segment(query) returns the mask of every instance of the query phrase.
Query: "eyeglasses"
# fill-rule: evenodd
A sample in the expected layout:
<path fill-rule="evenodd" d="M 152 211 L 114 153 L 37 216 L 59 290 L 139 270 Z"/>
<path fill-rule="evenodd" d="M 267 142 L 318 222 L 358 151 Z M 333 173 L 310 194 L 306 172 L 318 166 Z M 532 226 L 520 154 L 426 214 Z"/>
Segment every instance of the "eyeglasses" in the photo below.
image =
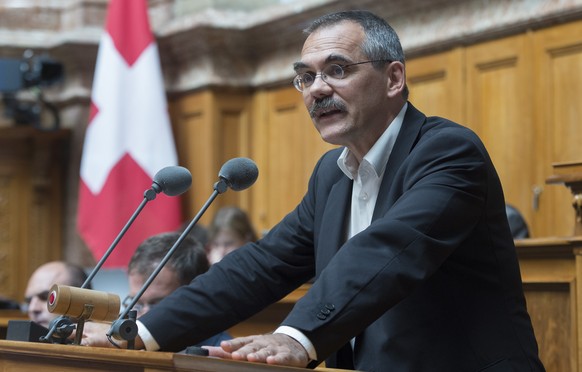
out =
<path fill-rule="evenodd" d="M 306 72 L 298 74 L 293 80 L 293 85 L 299 92 L 303 92 L 307 88 L 309 88 L 314 83 L 317 76 L 320 76 L 322 80 L 328 84 L 333 85 L 336 81 L 344 79 L 346 75 L 346 69 L 352 66 L 376 62 L 394 62 L 391 60 L 369 60 L 345 65 L 333 64 L 328 65 L 322 69 L 320 73 L 316 74 L 312 72 Z"/>
<path fill-rule="evenodd" d="M 156 306 L 157 302 L 155 303 L 149 303 L 143 304 L 137 303 L 133 306 L 132 310 L 134 310 L 138 313 L 142 313 L 146 308 L 151 309 L 155 304 Z M 122 302 L 122 307 L 127 308 L 131 303 L 134 299 L 134 297 L 127 295 Z"/>
<path fill-rule="evenodd" d="M 48 300 L 49 292 L 48 290 L 41 292 L 25 298 L 23 303 L 19 306 L 22 312 L 27 312 L 31 302 L 34 297 L 37 297 L 41 302 L 45 302 Z"/>

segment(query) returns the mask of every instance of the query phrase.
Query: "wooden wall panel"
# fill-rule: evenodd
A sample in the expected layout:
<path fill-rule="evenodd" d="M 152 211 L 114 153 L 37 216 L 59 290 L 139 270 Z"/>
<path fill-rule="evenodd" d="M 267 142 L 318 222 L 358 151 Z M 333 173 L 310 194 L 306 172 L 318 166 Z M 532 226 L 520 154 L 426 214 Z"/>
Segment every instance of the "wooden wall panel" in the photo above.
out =
<path fill-rule="evenodd" d="M 573 315 L 572 292 L 575 287 L 573 282 L 565 284 L 539 284 L 535 285 L 525 284 L 524 288 L 529 312 L 538 342 L 541 358 L 547 371 L 575 371 L 575 365 L 576 351 L 572 348 L 573 334 L 572 319 Z"/>
<path fill-rule="evenodd" d="M 537 151 L 536 157 L 537 175 L 536 183 L 543 185 L 546 179 L 553 174 L 552 163 L 563 162 L 582 161 L 582 127 L 580 123 L 582 116 L 582 107 L 580 103 L 582 95 L 582 21 L 575 22 L 538 31 L 534 35 L 534 48 L 536 67 L 534 76 L 537 84 L 535 91 L 537 137 L 536 141 Z M 572 235 L 574 227 L 574 212 L 571 206 L 572 195 L 566 187 L 559 185 L 545 185 L 540 204 L 540 219 L 535 228 L 545 235 Z"/>
<path fill-rule="evenodd" d="M 317 161 L 322 154 L 333 147 L 323 141 L 314 127 L 303 102 L 302 95 L 291 86 L 276 90 L 268 90 L 260 92 L 256 95 L 254 107 L 265 109 L 261 116 L 257 118 L 256 130 L 253 131 L 253 153 L 256 154 L 262 177 L 260 186 L 254 189 L 253 193 L 257 198 L 255 202 L 256 210 L 254 216 L 258 219 L 255 223 L 259 230 L 268 230 L 279 221 L 296 206 L 306 192 L 309 177 Z"/>
<path fill-rule="evenodd" d="M 577 122 L 582 113 L 578 100 L 582 93 L 582 21 L 563 25 L 414 58 L 407 62 L 407 75 L 411 102 L 428 115 L 437 115 L 452 119 L 475 130 L 487 146 L 502 181 L 507 202 L 514 205 L 524 214 L 533 237 L 572 235 L 573 213 L 570 193 L 565 187 L 545 185 L 545 181 L 552 173 L 551 163 L 582 160 L 580 145 L 582 135 Z M 193 93 L 180 99 L 174 107 L 174 125 L 179 138 L 180 157 L 195 175 L 194 186 L 188 195 L 187 208 L 191 216 L 202 204 L 221 164 L 228 158 L 236 156 L 251 156 L 259 166 L 259 180 L 250 190 L 236 195 L 226 194 L 215 204 L 239 204 L 249 211 L 258 230 L 269 229 L 294 207 L 303 195 L 313 166 L 321 154 L 333 146 L 324 143 L 313 126 L 299 94 L 291 87 L 286 87 L 231 93 L 211 91 Z M 536 200 L 534 190 L 542 190 L 541 197 Z"/>
<path fill-rule="evenodd" d="M 2 160 L 0 167 L 0 268 L 0 294 L 13 299 L 19 299 L 23 296 L 25 283 L 28 279 L 12 269 L 26 267 L 26 257 L 21 257 L 14 252 L 19 248 L 27 245 L 27 236 L 22 234 L 20 230 L 27 225 L 29 208 L 22 208 L 29 204 L 29 195 L 21 193 L 22 187 L 26 182 L 25 165 L 19 159 L 13 159 L 12 163 Z M 31 273 L 35 268 L 26 268 Z"/>
<path fill-rule="evenodd" d="M 563 239 L 544 238 L 520 240 L 516 242 L 528 312 L 531 318 L 538 344 L 540 357 L 548 372 L 553 371 L 575 372 L 580 370 L 580 359 L 578 355 L 578 347 L 580 308 L 579 282 L 580 278 L 578 249 L 580 242 L 570 241 Z"/>
<path fill-rule="evenodd" d="M 63 206 L 63 195 L 64 173 L 69 137 L 69 131 L 44 132 L 35 130 L 31 126 L 0 129 L 0 268 L 0 293 L 6 297 L 21 300 L 29 277 L 36 268 L 45 262 L 62 258 Z"/>
<path fill-rule="evenodd" d="M 271 226 L 285 216 L 301 199 L 305 192 L 308 179 L 305 169 L 312 167 L 313 163 L 305 150 L 309 148 L 308 139 L 311 129 L 300 94 L 290 87 L 279 91 L 272 92 L 268 97 L 269 102 L 268 149 L 268 161 L 266 169 L 269 185 L 267 192 L 269 211 L 268 225 Z"/>
<path fill-rule="evenodd" d="M 218 179 L 218 174 L 221 167 L 227 160 L 236 157 L 248 157 L 250 144 L 249 101 L 248 93 L 226 93 L 209 91 L 195 93 L 181 98 L 171 104 L 171 109 L 180 165 L 184 166 L 190 170 L 193 176 L 193 185 L 184 198 L 184 216 L 186 221 L 190 221 L 209 198 L 213 191 L 213 185 Z M 219 195 L 201 219 L 199 223 L 207 225 L 218 208 L 225 205 L 236 205 L 248 210 L 250 203 L 250 195 L 248 191 L 238 192 L 228 190 L 224 195 Z"/>
<path fill-rule="evenodd" d="M 215 124 L 217 144 L 217 155 L 216 176 L 220 168 L 226 161 L 236 157 L 250 157 L 250 99 L 247 92 L 239 93 L 220 93 L 216 95 L 216 119 Z M 232 205 L 238 206 L 248 211 L 250 208 L 250 197 L 252 188 L 238 192 L 229 190 L 216 200 L 215 210 L 221 206 Z"/>
<path fill-rule="evenodd" d="M 535 216 L 532 200 L 535 163 L 535 149 L 533 140 L 534 130 L 532 95 L 533 82 L 531 76 L 530 37 L 526 34 L 478 44 L 467 48 L 465 53 L 467 73 L 466 80 L 466 98 L 467 120 L 484 142 L 495 165 L 503 186 L 506 201 L 519 209 L 530 225 Z"/>
<path fill-rule="evenodd" d="M 175 139 L 178 151 L 179 164 L 189 169 L 192 174 L 192 186 L 183 197 L 183 205 L 184 217 L 186 221 L 190 221 L 212 193 L 212 185 L 216 178 L 215 157 L 214 133 L 212 125 L 212 114 L 213 104 L 211 92 L 202 92 L 189 95 L 172 104 L 173 124 Z M 200 223 L 207 223 L 211 216 L 209 212 Z"/>
<path fill-rule="evenodd" d="M 463 50 L 459 48 L 454 50 L 409 60 L 406 64 L 407 81 L 410 92 L 409 98 L 413 105 L 422 111 L 428 116 L 441 116 L 462 124 L 465 124 L 463 73 Z"/>

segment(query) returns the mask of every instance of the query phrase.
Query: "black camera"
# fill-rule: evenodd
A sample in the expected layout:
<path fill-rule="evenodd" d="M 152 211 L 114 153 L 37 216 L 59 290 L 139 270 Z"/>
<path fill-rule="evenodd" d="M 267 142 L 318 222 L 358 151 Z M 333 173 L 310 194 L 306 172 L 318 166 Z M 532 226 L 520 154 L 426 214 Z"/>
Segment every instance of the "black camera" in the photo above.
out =
<path fill-rule="evenodd" d="M 8 59 L 0 58 L 0 92 L 7 93 L 12 93 L 24 89 L 37 86 L 48 86 L 63 79 L 64 71 L 62 64 L 47 57 L 32 57 L 21 59 Z"/>
<path fill-rule="evenodd" d="M 15 124 L 29 124 L 41 129 L 56 129 L 60 126 L 58 112 L 55 106 L 44 100 L 41 89 L 62 80 L 64 75 L 64 69 L 62 64 L 46 56 L 33 56 L 30 51 L 26 51 L 23 59 L 0 58 L 0 92 L 4 106 L 4 116 L 13 119 Z M 47 126 L 42 118 L 43 109 L 48 109 L 48 113 L 53 117 L 53 122 Z M 22 94 L 17 93 L 31 89 L 34 99 L 22 99 Z"/>

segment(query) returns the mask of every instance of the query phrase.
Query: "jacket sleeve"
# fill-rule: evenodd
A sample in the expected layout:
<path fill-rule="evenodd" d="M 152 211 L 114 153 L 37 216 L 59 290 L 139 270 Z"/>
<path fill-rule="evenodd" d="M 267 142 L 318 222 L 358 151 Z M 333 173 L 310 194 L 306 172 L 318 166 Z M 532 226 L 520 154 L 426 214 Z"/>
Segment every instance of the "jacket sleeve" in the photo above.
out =
<path fill-rule="evenodd" d="M 216 264 L 212 265 L 208 272 L 196 278 L 187 286 L 181 287 L 139 319 L 143 323 L 163 350 L 177 351 L 199 342 L 244 320 L 280 299 L 315 276 L 315 265 L 313 251 L 313 227 L 314 223 L 313 198 L 308 192 L 300 204 L 264 237 L 256 243 L 250 243 L 234 251 Z M 315 173 L 320 166 L 318 162 Z"/>

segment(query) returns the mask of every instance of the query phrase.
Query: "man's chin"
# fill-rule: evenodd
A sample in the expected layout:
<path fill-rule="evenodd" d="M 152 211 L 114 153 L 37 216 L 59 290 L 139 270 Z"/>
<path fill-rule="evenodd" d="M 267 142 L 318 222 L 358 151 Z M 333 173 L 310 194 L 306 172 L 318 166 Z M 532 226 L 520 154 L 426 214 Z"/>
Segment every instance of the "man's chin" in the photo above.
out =
<path fill-rule="evenodd" d="M 50 321 L 44 320 L 35 320 L 34 322 L 48 329 L 50 324 Z"/>
<path fill-rule="evenodd" d="M 319 129 L 320 137 L 321 135 L 322 140 L 330 144 L 335 145 L 342 145 L 341 138 L 340 134 L 336 131 L 332 130 L 328 127 L 329 128 L 323 128 Z"/>

